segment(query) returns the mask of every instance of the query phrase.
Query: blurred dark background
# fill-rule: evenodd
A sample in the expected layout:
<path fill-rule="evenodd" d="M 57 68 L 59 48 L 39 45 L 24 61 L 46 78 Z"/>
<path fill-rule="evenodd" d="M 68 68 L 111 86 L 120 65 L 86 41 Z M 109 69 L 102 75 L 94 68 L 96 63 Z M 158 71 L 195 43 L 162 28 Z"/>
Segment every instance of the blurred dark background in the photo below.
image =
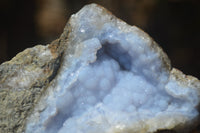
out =
<path fill-rule="evenodd" d="M 125 21 L 129 24 L 138 26 L 152 36 L 160 45 L 168 55 L 172 62 L 172 66 L 178 68 L 186 74 L 194 75 L 200 79 L 200 0 L 1 0 L 0 3 L 0 63 L 9 60 L 18 53 L 29 47 L 32 47 L 37 44 L 47 44 L 59 37 L 62 32 L 65 25 L 71 14 L 76 12 L 86 4 L 91 3 L 98 3 L 111 11 L 115 15 Z M 195 132 L 199 133 L 199 130 Z"/>
<path fill-rule="evenodd" d="M 172 62 L 172 66 L 177 68 L 188 74 L 193 75 L 200 78 L 200 5 L 200 0 L 1 0 L 0 3 L 0 63 L 9 60 L 18 53 L 29 47 L 32 47 L 37 44 L 47 44 L 59 37 L 62 32 L 65 25 L 71 14 L 76 12 L 86 4 L 95 2 L 110 10 L 115 15 L 131 25 L 135 25 L 141 28 L 153 37 L 160 45 L 168 55 Z"/>

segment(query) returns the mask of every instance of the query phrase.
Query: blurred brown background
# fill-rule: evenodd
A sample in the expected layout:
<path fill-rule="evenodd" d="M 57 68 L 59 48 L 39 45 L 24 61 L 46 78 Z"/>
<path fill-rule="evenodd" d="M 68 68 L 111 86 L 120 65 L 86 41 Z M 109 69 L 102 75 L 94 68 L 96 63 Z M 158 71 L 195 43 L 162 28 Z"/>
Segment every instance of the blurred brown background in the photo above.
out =
<path fill-rule="evenodd" d="M 173 67 L 175 67 L 183 71 L 184 73 L 196 76 L 200 79 L 200 0 L 1 0 L 0 3 L 0 63 L 9 60 L 19 52 L 29 47 L 32 47 L 37 44 L 47 44 L 59 37 L 70 15 L 77 12 L 80 8 L 89 3 L 97 3 L 110 10 L 114 14 L 131 25 L 135 25 L 141 28 L 153 37 L 161 46 L 168 55 L 172 62 Z"/>

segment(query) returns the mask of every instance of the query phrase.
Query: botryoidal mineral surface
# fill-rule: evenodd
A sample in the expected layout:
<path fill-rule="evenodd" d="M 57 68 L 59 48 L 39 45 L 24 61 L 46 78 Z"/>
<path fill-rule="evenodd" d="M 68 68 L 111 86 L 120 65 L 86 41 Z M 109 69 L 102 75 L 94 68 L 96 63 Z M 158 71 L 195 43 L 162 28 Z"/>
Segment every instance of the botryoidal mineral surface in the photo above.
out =
<path fill-rule="evenodd" d="M 200 82 L 197 78 L 185 75 L 180 71 L 171 67 L 168 57 L 151 37 L 137 27 L 129 25 L 114 16 L 101 6 L 94 4 L 84 6 L 78 13 L 71 16 L 60 38 L 46 46 L 39 45 L 25 50 L 11 60 L 0 65 L 0 133 L 19 133 L 23 132 L 28 133 L 147 133 L 156 132 L 162 130 L 173 130 L 179 132 L 189 132 L 198 122 L 199 113 L 198 106 L 200 102 Z"/>

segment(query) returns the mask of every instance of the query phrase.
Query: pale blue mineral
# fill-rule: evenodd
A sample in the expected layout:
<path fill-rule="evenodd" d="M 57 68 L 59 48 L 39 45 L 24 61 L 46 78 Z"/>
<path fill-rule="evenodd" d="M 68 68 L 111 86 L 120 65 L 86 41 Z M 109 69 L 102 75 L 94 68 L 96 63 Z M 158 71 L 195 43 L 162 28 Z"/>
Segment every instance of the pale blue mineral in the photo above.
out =
<path fill-rule="evenodd" d="M 194 77 L 185 75 L 177 69 L 171 68 L 169 60 L 167 56 L 162 50 L 148 35 L 138 28 L 127 24 L 114 16 L 105 9 L 95 4 L 91 4 L 84 7 L 77 13 L 72 15 L 66 27 L 64 32 L 68 32 L 66 43 L 66 47 L 63 60 L 62 65 L 56 78 L 47 89 L 45 94 L 39 101 L 30 117 L 28 118 L 25 132 L 28 133 L 140 133 L 153 132 L 164 129 L 178 129 L 184 126 L 188 126 L 195 121 L 199 114 L 197 109 L 200 99 L 200 82 Z"/>

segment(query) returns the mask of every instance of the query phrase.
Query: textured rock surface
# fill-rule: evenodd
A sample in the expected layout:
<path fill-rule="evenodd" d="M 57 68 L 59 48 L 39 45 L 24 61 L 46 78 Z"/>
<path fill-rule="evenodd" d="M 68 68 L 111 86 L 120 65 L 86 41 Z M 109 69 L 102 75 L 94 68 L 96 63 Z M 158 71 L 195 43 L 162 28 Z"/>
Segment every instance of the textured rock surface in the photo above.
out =
<path fill-rule="evenodd" d="M 187 76 L 178 70 L 171 68 L 169 59 L 159 46 L 145 33 L 141 30 L 134 26 L 130 26 L 118 19 L 103 8 L 94 4 L 86 6 L 76 14 L 72 15 L 61 36 L 58 40 L 47 46 L 37 46 L 31 49 L 28 49 L 18 55 L 9 62 L 4 63 L 0 67 L 0 107 L 0 127 L 1 132 L 20 132 L 24 130 L 28 133 L 128 133 L 135 133 L 155 132 L 159 130 L 179 130 L 184 128 L 184 132 L 190 130 L 188 127 L 195 124 L 199 113 L 197 107 L 200 101 L 200 84 L 199 80 L 191 76 Z"/>
<path fill-rule="evenodd" d="M 60 45 L 58 39 L 51 44 L 46 46 L 37 45 L 33 48 L 27 49 L 21 53 L 20 53 L 10 61 L 4 63 L 0 65 L 0 133 L 12 133 L 16 132 L 21 133 L 24 129 L 26 118 L 30 113 L 34 106 L 34 105 L 39 99 L 43 91 L 47 88 L 49 84 L 56 75 L 57 71 L 60 66 L 60 61 L 62 53 L 62 46 Z"/>

